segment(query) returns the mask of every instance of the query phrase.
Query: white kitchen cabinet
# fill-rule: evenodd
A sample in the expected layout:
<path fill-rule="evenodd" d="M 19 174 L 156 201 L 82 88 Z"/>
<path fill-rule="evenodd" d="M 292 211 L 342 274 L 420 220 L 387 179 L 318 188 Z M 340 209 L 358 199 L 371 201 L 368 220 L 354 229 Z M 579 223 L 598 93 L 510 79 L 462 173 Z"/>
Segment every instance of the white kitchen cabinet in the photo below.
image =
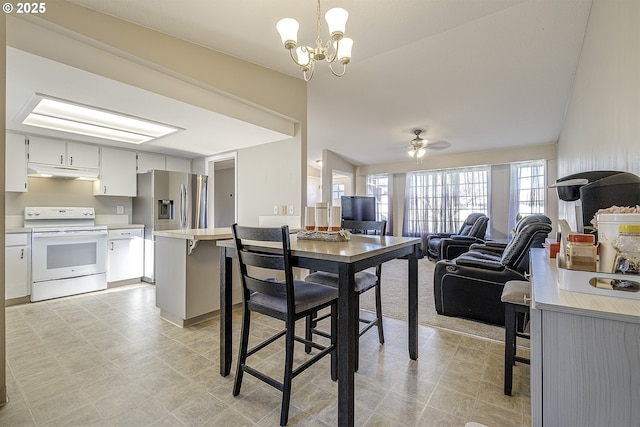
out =
<path fill-rule="evenodd" d="M 137 228 L 110 229 L 108 233 L 107 274 L 107 282 L 115 282 L 124 280 L 139 279 L 143 276 L 143 227 Z"/>
<path fill-rule="evenodd" d="M 5 183 L 5 190 L 9 192 L 25 192 L 28 190 L 27 171 L 27 150 L 26 137 L 22 135 L 10 133 L 6 133 Z"/>
<path fill-rule="evenodd" d="M 30 257 L 29 255 L 30 243 L 29 233 L 12 233 L 5 235 L 5 296 L 6 300 L 24 297 L 30 295 L 30 288 L 29 275 L 30 267 L 29 263 Z"/>
<path fill-rule="evenodd" d="M 67 152 L 67 165 L 82 168 L 92 168 L 96 169 L 99 167 L 100 151 L 98 145 L 93 145 L 69 142 L 66 143 Z"/>
<path fill-rule="evenodd" d="M 191 173 L 191 160 L 189 159 L 179 158 L 167 156 L 166 159 L 166 171 L 175 171 L 180 172 Z"/>
<path fill-rule="evenodd" d="M 71 166 L 83 168 L 90 168 L 97 169 L 99 166 L 99 147 L 95 145 L 85 144 L 30 136 L 28 139 L 29 162 L 60 166 Z"/>
<path fill-rule="evenodd" d="M 30 136 L 28 139 L 29 162 L 53 165 L 66 165 L 66 141 Z"/>
<path fill-rule="evenodd" d="M 122 150 L 102 147 L 100 151 L 100 179 L 94 182 L 94 195 L 121 196 L 135 197 L 137 193 L 136 158 L 136 154 L 134 151 Z"/>
<path fill-rule="evenodd" d="M 166 164 L 165 156 L 160 154 L 141 152 L 137 152 L 137 173 L 143 173 L 148 172 L 154 170 L 165 170 Z"/>

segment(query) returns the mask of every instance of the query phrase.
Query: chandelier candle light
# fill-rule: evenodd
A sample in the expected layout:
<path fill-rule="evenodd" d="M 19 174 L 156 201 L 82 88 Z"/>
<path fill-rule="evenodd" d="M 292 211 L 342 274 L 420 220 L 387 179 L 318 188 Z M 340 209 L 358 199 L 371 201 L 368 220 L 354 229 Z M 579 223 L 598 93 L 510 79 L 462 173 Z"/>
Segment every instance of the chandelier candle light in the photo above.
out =
<path fill-rule="evenodd" d="M 333 8 L 324 15 L 328 25 L 331 40 L 324 45 L 320 36 L 321 24 L 321 15 L 320 0 L 317 1 L 317 35 L 315 48 L 307 45 L 297 46 L 297 33 L 300 25 L 294 18 L 285 18 L 279 21 L 276 26 L 281 38 L 283 45 L 290 53 L 292 59 L 303 71 L 304 80 L 308 82 L 312 78 L 316 61 L 326 60 L 332 73 L 336 76 L 341 77 L 346 73 L 346 65 L 350 62 L 353 40 L 344 36 L 345 28 L 349 13 L 343 8 Z M 333 64 L 336 60 L 342 64 L 342 72 L 336 72 L 333 68 Z M 332 47 L 334 52 L 329 52 Z"/>

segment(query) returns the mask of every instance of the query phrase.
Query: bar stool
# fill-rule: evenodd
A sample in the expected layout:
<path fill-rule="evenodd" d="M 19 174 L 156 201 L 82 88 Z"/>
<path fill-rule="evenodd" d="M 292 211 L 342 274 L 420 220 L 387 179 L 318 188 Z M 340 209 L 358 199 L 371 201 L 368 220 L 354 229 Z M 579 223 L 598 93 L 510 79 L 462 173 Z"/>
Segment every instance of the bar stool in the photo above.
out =
<path fill-rule="evenodd" d="M 518 331 L 518 314 L 522 314 L 525 318 L 528 316 L 531 296 L 531 284 L 527 281 L 508 281 L 505 285 L 501 296 L 501 300 L 505 306 L 505 363 L 504 386 L 504 394 L 510 396 L 512 395 L 513 366 L 518 362 L 530 364 L 530 359 L 517 355 L 516 338 L 518 337 L 530 339 L 529 334 Z M 527 323 L 522 322 L 522 330 Z"/>

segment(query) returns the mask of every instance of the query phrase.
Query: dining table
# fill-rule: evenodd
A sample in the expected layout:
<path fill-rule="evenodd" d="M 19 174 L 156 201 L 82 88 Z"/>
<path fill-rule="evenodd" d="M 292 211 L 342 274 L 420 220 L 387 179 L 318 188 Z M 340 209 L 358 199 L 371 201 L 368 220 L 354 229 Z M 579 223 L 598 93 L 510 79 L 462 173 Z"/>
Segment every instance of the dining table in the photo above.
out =
<path fill-rule="evenodd" d="M 293 266 L 309 270 L 330 272 L 338 275 L 338 334 L 337 338 L 338 372 L 338 426 L 354 426 L 355 381 L 354 381 L 357 338 L 353 333 L 360 316 L 355 311 L 357 295 L 355 291 L 355 273 L 397 258 L 405 258 L 408 264 L 407 282 L 408 290 L 408 351 L 410 359 L 416 360 L 418 356 L 418 254 L 421 243 L 419 238 L 408 237 L 354 234 L 346 241 L 331 241 L 298 239 L 296 234 L 291 234 L 291 247 Z M 232 260 L 237 257 L 234 240 L 221 240 L 216 243 L 220 248 L 220 374 L 225 377 L 230 373 L 232 358 Z"/>

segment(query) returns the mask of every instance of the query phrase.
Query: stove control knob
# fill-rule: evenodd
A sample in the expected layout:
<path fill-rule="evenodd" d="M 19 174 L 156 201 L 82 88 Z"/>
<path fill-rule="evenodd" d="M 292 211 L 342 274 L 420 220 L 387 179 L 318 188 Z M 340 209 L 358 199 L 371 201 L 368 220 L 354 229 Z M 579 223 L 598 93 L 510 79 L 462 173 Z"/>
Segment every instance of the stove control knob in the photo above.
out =
<path fill-rule="evenodd" d="M 27 216 L 32 216 L 34 214 L 32 210 L 26 210 L 26 212 L 25 212 Z"/>

